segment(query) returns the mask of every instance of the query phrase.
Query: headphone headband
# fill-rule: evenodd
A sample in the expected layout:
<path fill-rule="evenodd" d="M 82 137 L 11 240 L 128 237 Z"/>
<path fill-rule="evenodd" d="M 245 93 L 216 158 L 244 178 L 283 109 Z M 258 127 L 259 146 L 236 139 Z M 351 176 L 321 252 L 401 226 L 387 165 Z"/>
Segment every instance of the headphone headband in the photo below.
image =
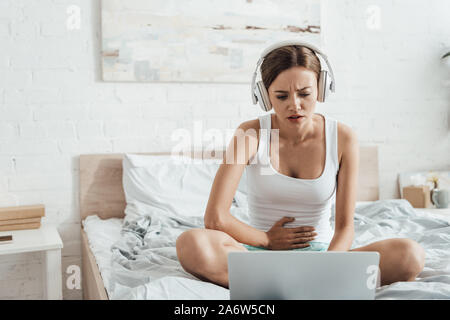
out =
<path fill-rule="evenodd" d="M 284 41 L 278 42 L 270 46 L 263 51 L 259 59 L 254 73 L 252 79 L 252 88 L 251 86 L 252 94 L 252 100 L 255 105 L 257 102 L 257 98 L 254 93 L 256 86 L 256 78 L 258 69 L 267 55 L 271 52 L 277 49 L 282 47 L 287 46 L 297 45 L 306 47 L 310 49 L 323 58 L 331 75 L 330 90 L 335 93 L 335 80 L 333 71 L 330 63 L 329 62 L 327 57 L 320 49 L 313 45 L 303 41 L 295 40 L 286 40 Z"/>

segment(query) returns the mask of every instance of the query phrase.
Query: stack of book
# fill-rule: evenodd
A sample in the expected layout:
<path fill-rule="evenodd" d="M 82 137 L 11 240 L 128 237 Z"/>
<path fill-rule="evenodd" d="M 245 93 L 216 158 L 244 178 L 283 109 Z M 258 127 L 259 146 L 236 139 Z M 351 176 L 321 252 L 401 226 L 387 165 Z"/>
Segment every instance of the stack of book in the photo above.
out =
<path fill-rule="evenodd" d="M 45 214 L 45 207 L 41 204 L 36 205 L 20 206 L 8 207 L 0 208 L 0 231 L 20 230 L 25 229 L 36 229 L 40 228 L 41 223 L 41 219 Z"/>

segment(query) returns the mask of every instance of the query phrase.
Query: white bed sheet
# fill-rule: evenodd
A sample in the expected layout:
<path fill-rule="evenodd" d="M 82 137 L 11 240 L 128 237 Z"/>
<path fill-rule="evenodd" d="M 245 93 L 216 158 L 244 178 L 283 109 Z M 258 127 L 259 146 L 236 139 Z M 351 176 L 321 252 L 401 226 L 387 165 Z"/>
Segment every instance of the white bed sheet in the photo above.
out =
<path fill-rule="evenodd" d="M 112 253 L 111 248 L 116 241 L 120 239 L 123 219 L 113 218 L 102 220 L 96 215 L 90 215 L 83 222 L 83 227 L 87 236 L 90 248 L 95 258 L 107 292 L 110 298 L 113 293 L 111 289 L 110 282 L 112 270 L 111 261 Z M 229 299 L 229 291 L 220 287 L 214 285 L 210 286 L 201 281 L 186 278 L 181 275 L 178 277 L 165 277 L 149 286 L 137 288 L 134 293 L 126 292 L 128 288 L 124 287 L 122 288 L 116 284 L 115 292 L 122 291 L 123 297 L 134 298 L 142 296 L 151 296 L 157 299 L 183 299 L 192 298 L 193 293 L 201 291 L 200 299 L 207 290 L 211 291 L 210 297 L 215 297 L 218 299 Z M 356 207 L 371 203 L 371 201 L 361 201 L 356 203 Z M 149 291 L 153 292 L 141 292 L 144 290 Z"/>
<path fill-rule="evenodd" d="M 359 217 L 358 223 L 359 233 L 354 245 L 360 246 L 385 237 L 390 238 L 396 234 L 384 234 L 391 228 L 406 231 L 399 237 L 411 235 L 413 239 L 420 238 L 424 242 L 427 255 L 425 268 L 416 282 L 400 282 L 377 289 L 376 299 L 420 299 L 439 298 L 450 299 L 450 249 L 447 245 L 450 241 L 450 224 L 444 222 L 450 222 L 450 218 L 434 215 L 416 208 L 414 216 L 410 219 L 415 221 L 408 225 L 408 218 L 404 216 L 393 219 L 388 216 L 383 217 L 380 225 L 368 233 L 364 230 L 364 225 L 375 224 L 371 217 Z M 105 220 L 101 220 L 98 216 L 93 215 L 86 218 L 83 222 L 84 229 L 88 238 L 90 247 L 95 257 L 108 294 L 111 299 L 229 299 L 229 290 L 211 283 L 198 280 L 193 276 L 179 270 L 151 281 L 145 285 L 140 285 L 133 288 L 115 283 L 114 290 L 111 290 L 112 262 L 112 254 L 111 247 L 120 239 L 123 219 L 114 218 Z M 357 207 L 372 204 L 371 200 L 357 203 Z M 416 222 L 431 226 L 422 228 Z M 398 224 L 406 224 L 403 228 Z"/>
<path fill-rule="evenodd" d="M 113 272 L 111 263 L 112 255 L 111 247 L 120 239 L 123 219 L 114 218 L 106 219 L 101 219 L 96 215 L 90 215 L 83 222 L 83 227 L 88 239 L 89 246 L 95 258 L 107 292 L 109 297 L 115 299 L 130 299 L 135 300 L 144 298 L 150 300 L 156 299 L 183 300 L 204 299 L 205 295 L 211 299 L 229 299 L 229 291 L 219 286 L 198 280 L 193 276 L 189 279 L 184 273 L 177 276 L 169 276 L 161 278 L 146 285 L 137 287 L 132 290 L 128 287 L 122 286 L 116 282 L 113 292 L 110 280 Z"/>
<path fill-rule="evenodd" d="M 95 258 L 102 278 L 109 297 L 111 293 L 109 289 L 110 288 L 109 281 L 111 277 L 112 268 L 111 263 L 111 258 L 112 254 L 111 247 L 121 236 L 121 231 L 123 219 L 113 218 L 102 220 L 96 215 L 90 215 L 83 222 L 83 227 L 88 239 L 89 246 Z"/>

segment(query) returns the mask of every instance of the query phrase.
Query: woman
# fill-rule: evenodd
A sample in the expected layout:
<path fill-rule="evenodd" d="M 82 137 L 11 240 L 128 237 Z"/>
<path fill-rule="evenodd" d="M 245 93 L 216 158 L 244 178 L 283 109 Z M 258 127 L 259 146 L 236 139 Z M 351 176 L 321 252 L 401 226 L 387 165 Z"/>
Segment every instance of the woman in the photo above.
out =
<path fill-rule="evenodd" d="M 242 123 L 236 132 L 226 151 L 226 161 L 219 168 L 212 187 L 204 219 L 206 229 L 192 229 L 181 234 L 176 243 L 178 257 L 183 269 L 201 279 L 228 288 L 227 254 L 232 251 L 263 250 L 366 251 L 377 251 L 380 255 L 381 286 L 399 281 L 413 281 L 424 267 L 424 251 L 418 243 L 409 239 L 388 239 L 350 250 L 354 235 L 353 216 L 356 198 L 358 165 L 359 158 L 357 136 L 351 128 L 321 114 L 315 113 L 318 90 L 318 81 L 321 69 L 320 61 L 313 51 L 305 46 L 289 45 L 271 51 L 265 58 L 261 66 L 262 81 L 268 93 L 274 112 Z M 241 177 L 246 166 L 250 225 L 242 222 L 230 214 L 230 207 Z M 335 227 L 333 232 L 329 223 L 332 196 L 335 195 Z M 260 129 L 269 129 L 270 135 L 260 133 Z M 274 132 L 278 132 L 278 142 L 274 137 Z"/>

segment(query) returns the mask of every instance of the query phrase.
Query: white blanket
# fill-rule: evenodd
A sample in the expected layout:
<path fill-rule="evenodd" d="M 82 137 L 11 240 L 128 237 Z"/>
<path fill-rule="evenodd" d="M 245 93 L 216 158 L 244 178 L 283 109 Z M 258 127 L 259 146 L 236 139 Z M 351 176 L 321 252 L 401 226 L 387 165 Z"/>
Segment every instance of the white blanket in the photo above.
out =
<path fill-rule="evenodd" d="M 112 247 L 110 278 L 106 284 L 110 299 L 229 299 L 229 291 L 222 287 L 199 280 L 183 270 L 177 259 L 175 245 L 176 239 L 182 232 L 191 228 L 203 228 L 203 222 L 201 217 L 185 217 L 174 215 L 164 215 L 154 213 L 150 210 L 138 218 L 125 218 L 122 229 L 122 236 Z M 406 237 L 417 241 L 425 248 L 426 254 L 425 268 L 415 282 L 399 282 L 377 288 L 376 299 L 450 299 L 450 223 L 424 212 L 416 212 L 406 200 L 394 199 L 377 201 L 355 208 L 355 239 L 351 248 L 359 247 L 379 240 L 400 237 Z M 248 222 L 246 207 L 233 206 L 231 210 L 234 215 L 245 222 Z M 334 214 L 330 222 L 334 225 Z"/>

